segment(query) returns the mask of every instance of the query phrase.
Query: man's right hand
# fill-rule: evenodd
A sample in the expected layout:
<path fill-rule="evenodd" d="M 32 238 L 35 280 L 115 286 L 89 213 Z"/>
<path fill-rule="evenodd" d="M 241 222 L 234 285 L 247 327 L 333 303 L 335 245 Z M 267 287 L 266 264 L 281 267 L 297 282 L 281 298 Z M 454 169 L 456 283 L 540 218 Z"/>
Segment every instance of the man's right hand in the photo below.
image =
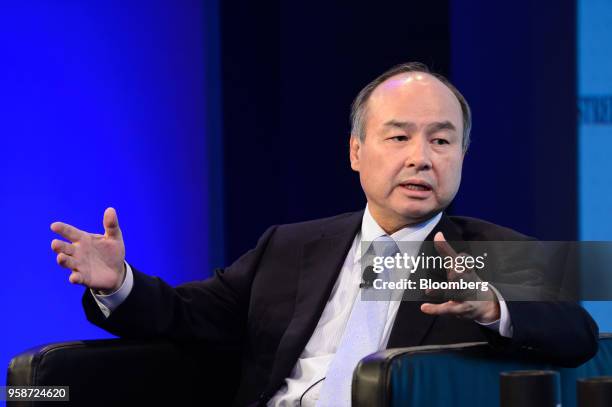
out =
<path fill-rule="evenodd" d="M 51 223 L 51 230 L 73 243 L 55 239 L 51 243 L 52 250 L 57 253 L 57 263 L 61 266 L 71 270 L 69 281 L 74 284 L 80 284 L 99 291 L 103 294 L 110 294 L 120 288 L 125 276 L 125 248 L 116 212 L 113 208 L 107 208 L 104 213 L 103 222 L 105 234 L 94 234 L 79 230 L 73 226 L 60 222 Z"/>

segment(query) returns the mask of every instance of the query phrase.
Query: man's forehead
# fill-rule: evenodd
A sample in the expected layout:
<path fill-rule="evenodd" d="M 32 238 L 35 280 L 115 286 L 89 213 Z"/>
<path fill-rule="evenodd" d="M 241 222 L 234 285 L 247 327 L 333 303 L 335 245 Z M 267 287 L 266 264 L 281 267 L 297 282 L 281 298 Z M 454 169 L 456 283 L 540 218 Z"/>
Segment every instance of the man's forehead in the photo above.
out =
<path fill-rule="evenodd" d="M 400 85 L 415 82 L 419 82 L 423 83 L 432 80 L 438 80 L 430 74 L 423 72 L 417 72 L 405 72 L 397 74 L 389 78 L 383 82 L 383 84 L 396 85 Z"/>
<path fill-rule="evenodd" d="M 376 88 L 371 95 L 368 109 L 385 106 L 394 105 L 398 103 L 406 107 L 405 103 L 409 103 L 409 106 L 418 107 L 428 110 L 437 111 L 441 110 L 458 114 L 457 120 L 460 120 L 461 114 L 461 107 L 456 95 L 451 90 L 448 86 L 432 75 L 422 72 L 408 72 L 399 74 L 387 79 Z"/>
<path fill-rule="evenodd" d="M 372 94 L 372 97 L 382 96 L 386 94 L 406 91 L 428 89 L 446 91 L 452 95 L 449 88 L 439 80 L 430 74 L 423 72 L 405 72 L 393 76 L 387 79 L 376 88 Z"/>

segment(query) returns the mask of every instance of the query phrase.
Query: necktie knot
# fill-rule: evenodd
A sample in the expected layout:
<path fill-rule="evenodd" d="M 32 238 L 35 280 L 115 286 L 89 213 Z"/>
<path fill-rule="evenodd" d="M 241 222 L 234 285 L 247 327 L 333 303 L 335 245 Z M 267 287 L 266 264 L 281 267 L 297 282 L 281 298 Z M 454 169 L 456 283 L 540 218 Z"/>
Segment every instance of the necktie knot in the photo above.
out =
<path fill-rule="evenodd" d="M 387 235 L 384 235 L 377 238 L 372 242 L 374 253 L 378 256 L 385 257 L 389 257 L 393 256 L 399 252 L 399 249 L 394 239 Z"/>

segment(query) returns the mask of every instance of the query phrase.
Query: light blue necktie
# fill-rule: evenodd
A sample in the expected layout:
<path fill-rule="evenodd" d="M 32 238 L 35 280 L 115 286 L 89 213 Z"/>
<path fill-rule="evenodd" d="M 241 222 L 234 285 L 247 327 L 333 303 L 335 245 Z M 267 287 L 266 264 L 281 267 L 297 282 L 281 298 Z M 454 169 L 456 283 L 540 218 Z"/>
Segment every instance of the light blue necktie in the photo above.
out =
<path fill-rule="evenodd" d="M 347 407 L 351 405 L 351 384 L 354 370 L 358 363 L 363 357 L 380 350 L 381 341 L 388 314 L 390 293 L 364 293 L 362 290 L 374 290 L 374 288 L 362 288 L 355 301 L 348 321 L 337 351 L 331 362 L 317 402 L 317 407 Z M 399 250 L 396 244 L 391 237 L 386 235 L 376 239 L 372 244 L 375 256 L 394 256 Z M 389 271 L 385 270 L 375 277 L 389 282 Z M 378 298 L 375 300 L 363 300 L 364 294 L 368 294 L 368 298 Z"/>

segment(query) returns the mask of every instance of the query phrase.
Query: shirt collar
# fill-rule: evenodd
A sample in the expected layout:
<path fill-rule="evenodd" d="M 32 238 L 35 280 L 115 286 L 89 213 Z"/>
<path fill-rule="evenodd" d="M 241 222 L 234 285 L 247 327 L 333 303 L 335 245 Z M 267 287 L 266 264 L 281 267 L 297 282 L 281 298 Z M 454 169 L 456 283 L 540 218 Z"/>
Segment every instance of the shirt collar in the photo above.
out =
<path fill-rule="evenodd" d="M 423 241 L 435 227 L 442 217 L 442 211 L 433 217 L 425 221 L 415 225 L 409 225 L 397 231 L 390 236 L 395 242 L 410 241 Z M 355 259 L 356 262 L 361 260 L 361 250 L 364 242 L 368 246 L 363 249 L 367 252 L 371 242 L 378 238 L 387 234 L 380 226 L 372 216 L 367 204 L 362 219 L 359 242 Z"/>

